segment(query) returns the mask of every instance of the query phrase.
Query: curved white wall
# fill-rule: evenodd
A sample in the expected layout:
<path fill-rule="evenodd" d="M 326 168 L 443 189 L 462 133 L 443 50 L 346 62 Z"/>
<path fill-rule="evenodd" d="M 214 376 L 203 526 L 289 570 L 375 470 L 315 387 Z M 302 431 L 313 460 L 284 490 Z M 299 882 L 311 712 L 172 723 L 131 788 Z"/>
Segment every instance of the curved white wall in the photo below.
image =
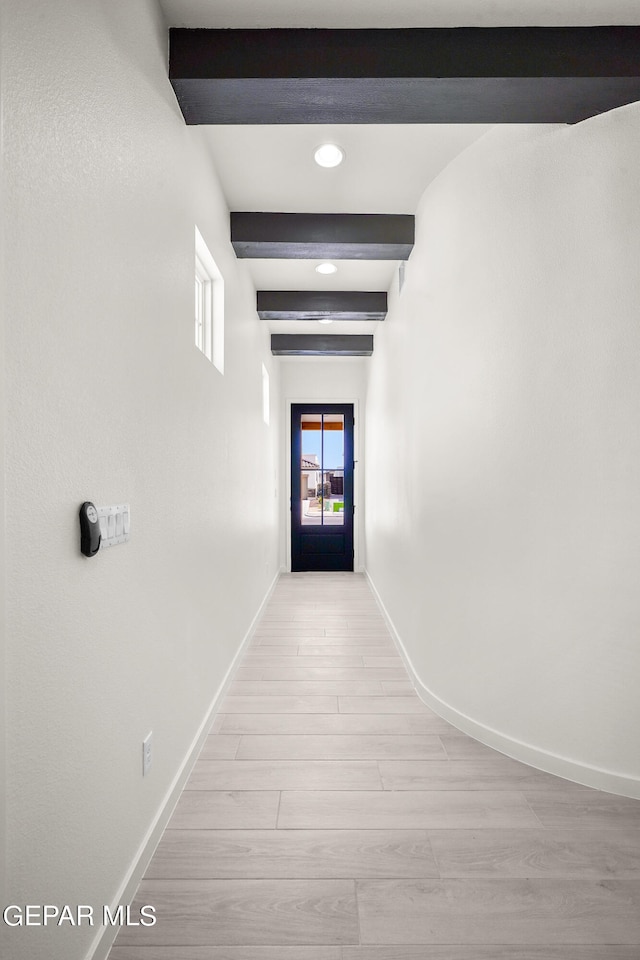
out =
<path fill-rule="evenodd" d="M 640 429 L 640 105 L 635 104 L 572 127 L 496 128 L 454 161 L 425 193 L 418 212 L 416 246 L 407 267 L 405 286 L 376 337 L 367 398 L 367 568 L 418 678 L 426 699 L 452 722 L 498 749 L 568 778 L 619 793 L 640 797 L 640 696 Z"/>

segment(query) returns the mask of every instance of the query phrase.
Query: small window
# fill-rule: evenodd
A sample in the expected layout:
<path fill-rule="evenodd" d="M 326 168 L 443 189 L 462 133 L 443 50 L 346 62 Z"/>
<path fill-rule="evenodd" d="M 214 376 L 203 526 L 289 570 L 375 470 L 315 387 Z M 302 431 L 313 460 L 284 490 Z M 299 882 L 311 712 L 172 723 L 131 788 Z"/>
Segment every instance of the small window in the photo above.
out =
<path fill-rule="evenodd" d="M 268 426 L 270 422 L 270 395 L 269 374 L 263 363 L 262 365 L 262 388 L 263 410 L 263 420 Z"/>
<path fill-rule="evenodd" d="M 202 236 L 196 226 L 195 231 L 195 345 L 214 365 L 222 374 L 224 370 L 224 280 Z"/>

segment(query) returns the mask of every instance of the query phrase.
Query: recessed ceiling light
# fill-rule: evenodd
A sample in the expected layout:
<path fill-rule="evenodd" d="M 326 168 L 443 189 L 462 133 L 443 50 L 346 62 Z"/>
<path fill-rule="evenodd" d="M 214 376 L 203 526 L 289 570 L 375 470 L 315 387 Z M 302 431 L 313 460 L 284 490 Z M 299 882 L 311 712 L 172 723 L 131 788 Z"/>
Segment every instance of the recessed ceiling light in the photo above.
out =
<path fill-rule="evenodd" d="M 333 274 L 337 272 L 337 267 L 333 263 L 325 262 L 321 263 L 315 267 L 316 272 L 326 275 Z"/>
<path fill-rule="evenodd" d="M 336 144 L 332 143 L 326 143 L 318 146 L 314 153 L 314 158 L 317 164 L 326 168 L 330 168 L 338 166 L 343 160 L 345 156 L 343 149 Z"/>
<path fill-rule="evenodd" d="M 332 318 L 326 317 L 318 319 L 320 320 L 317 321 L 322 324 L 330 324 L 333 322 Z"/>

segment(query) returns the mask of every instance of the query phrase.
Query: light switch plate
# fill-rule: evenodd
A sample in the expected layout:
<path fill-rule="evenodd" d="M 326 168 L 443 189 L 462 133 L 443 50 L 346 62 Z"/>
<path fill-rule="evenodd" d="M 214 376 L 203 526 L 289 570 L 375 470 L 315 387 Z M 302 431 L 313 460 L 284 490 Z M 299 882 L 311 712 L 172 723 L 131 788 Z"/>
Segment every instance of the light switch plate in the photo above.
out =
<path fill-rule="evenodd" d="M 97 509 L 101 532 L 101 549 L 129 541 L 130 536 L 131 516 L 129 503 L 109 506 L 99 506 Z"/>

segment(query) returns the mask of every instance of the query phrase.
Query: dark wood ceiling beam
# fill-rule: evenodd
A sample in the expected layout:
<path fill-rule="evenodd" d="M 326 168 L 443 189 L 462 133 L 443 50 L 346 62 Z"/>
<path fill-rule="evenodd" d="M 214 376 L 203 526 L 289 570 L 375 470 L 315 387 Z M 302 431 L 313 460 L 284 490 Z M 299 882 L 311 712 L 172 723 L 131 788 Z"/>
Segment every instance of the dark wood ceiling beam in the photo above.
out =
<path fill-rule="evenodd" d="M 412 215 L 271 213 L 231 212 L 231 242 L 238 258 L 289 259 L 407 260 L 414 246 L 415 219 Z"/>
<path fill-rule="evenodd" d="M 280 356 L 371 356 L 373 349 L 373 335 L 342 335 L 304 334 L 300 335 L 278 334 L 271 334 L 271 350 L 273 355 Z"/>
<path fill-rule="evenodd" d="M 257 291 L 257 313 L 262 320 L 287 321 L 316 321 L 325 317 L 341 321 L 383 321 L 387 312 L 387 293 L 380 291 L 272 291 Z"/>
<path fill-rule="evenodd" d="M 592 27 L 520 27 L 417 29 L 171 29 L 170 34 L 170 78 L 187 124 L 370 123 L 487 123 L 576 122 L 640 98 L 640 26 L 596 26 Z"/>

